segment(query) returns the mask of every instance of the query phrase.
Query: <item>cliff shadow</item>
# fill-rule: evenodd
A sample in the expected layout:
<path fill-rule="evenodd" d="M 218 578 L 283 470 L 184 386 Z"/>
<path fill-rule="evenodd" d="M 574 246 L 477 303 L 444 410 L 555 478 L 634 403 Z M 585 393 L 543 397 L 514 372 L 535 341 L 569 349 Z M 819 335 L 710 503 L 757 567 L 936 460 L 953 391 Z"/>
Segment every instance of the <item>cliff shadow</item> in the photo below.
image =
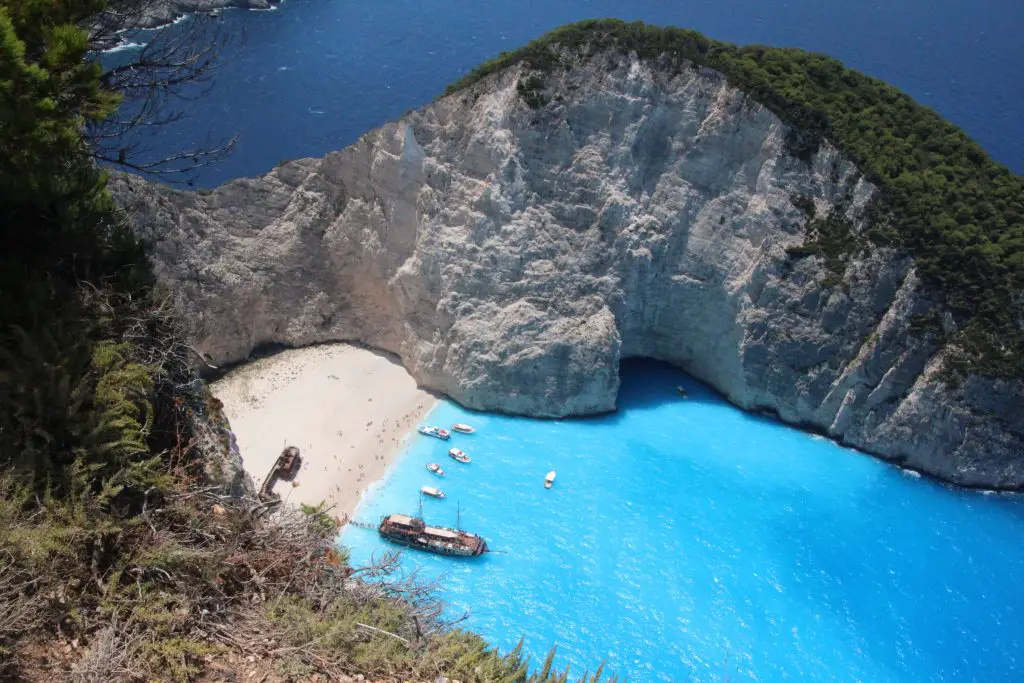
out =
<path fill-rule="evenodd" d="M 620 364 L 620 377 L 621 385 L 617 399 L 615 412 L 593 417 L 614 422 L 623 419 L 623 413 L 633 410 L 645 410 L 680 402 L 692 404 L 710 404 L 726 406 L 745 413 L 749 420 L 779 427 L 787 427 L 811 433 L 819 433 L 814 429 L 796 425 L 788 425 L 773 414 L 763 411 L 750 411 L 736 405 L 710 385 L 694 377 L 678 367 L 668 362 L 646 357 L 623 359 Z M 679 393 L 681 387 L 686 395 Z"/>
<path fill-rule="evenodd" d="M 396 354 L 353 340 L 339 339 L 313 343 L 307 345 L 295 346 L 274 342 L 263 343 L 254 348 L 245 358 L 215 367 L 210 366 L 200 367 L 199 372 L 202 379 L 208 383 L 216 382 L 232 372 L 259 360 L 272 357 L 286 351 L 327 346 L 343 345 L 368 352 L 408 372 L 400 357 Z M 418 389 L 437 399 L 449 398 L 442 393 L 417 383 Z"/>
<path fill-rule="evenodd" d="M 647 410 L 681 402 L 693 404 L 726 402 L 725 398 L 709 386 L 668 362 L 645 357 L 623 359 L 619 365 L 620 385 L 615 412 L 572 419 L 598 419 L 615 423 L 625 418 L 624 414 L 630 411 Z"/>

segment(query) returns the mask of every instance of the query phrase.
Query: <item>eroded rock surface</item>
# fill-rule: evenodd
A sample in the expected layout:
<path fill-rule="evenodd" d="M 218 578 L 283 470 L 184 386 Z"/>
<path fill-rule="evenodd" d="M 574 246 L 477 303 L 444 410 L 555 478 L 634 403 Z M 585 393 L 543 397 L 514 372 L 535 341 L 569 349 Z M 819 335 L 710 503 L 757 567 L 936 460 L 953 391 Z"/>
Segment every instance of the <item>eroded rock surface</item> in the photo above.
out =
<path fill-rule="evenodd" d="M 793 204 L 796 196 L 812 197 L 819 216 L 837 207 L 858 227 L 862 208 L 875 191 L 841 155 L 826 145 L 807 163 L 786 154 L 786 125 L 708 69 L 665 74 L 637 60 L 606 52 L 545 80 L 547 104 L 532 110 L 517 90 L 519 66 L 505 71 L 368 134 L 341 153 L 283 164 L 262 178 L 233 181 L 212 192 L 178 192 L 129 177 L 114 184 L 140 233 L 155 241 L 158 275 L 173 287 L 194 330 L 195 344 L 215 363 L 238 362 L 263 343 L 301 345 L 330 340 L 355 340 L 396 353 L 420 383 L 475 408 L 543 416 L 577 415 L 614 409 L 620 359 L 642 355 L 669 361 L 711 384 L 742 408 L 771 411 L 787 422 L 818 429 L 841 441 L 961 484 L 1005 489 L 1024 486 L 1024 382 L 972 377 L 956 389 L 938 379 L 946 349 L 911 321 L 933 309 L 909 259 L 881 249 L 864 249 L 837 278 L 819 257 L 791 257 L 785 250 L 805 243 L 808 214 Z"/>

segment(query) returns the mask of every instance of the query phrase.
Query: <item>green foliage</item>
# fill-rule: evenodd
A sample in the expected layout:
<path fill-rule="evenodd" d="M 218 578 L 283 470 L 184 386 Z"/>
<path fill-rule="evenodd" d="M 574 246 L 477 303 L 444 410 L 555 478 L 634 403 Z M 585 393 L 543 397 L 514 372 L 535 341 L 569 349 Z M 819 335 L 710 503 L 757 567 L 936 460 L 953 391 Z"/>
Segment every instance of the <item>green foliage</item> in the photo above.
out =
<path fill-rule="evenodd" d="M 84 172 L 81 178 L 72 178 L 57 170 L 66 165 L 74 168 L 85 151 L 81 131 L 84 123 L 100 120 L 114 111 L 119 99 L 116 94 L 104 91 L 100 84 L 100 66 L 85 59 L 88 49 L 88 35 L 76 25 L 98 10 L 97 2 L 45 2 L 41 0 L 5 0 L 0 6 L 0 141 L 5 152 L 0 161 L 0 187 L 29 201 L 39 198 L 66 195 L 86 189 L 98 202 L 99 194 Z M 77 208 L 84 213 L 97 208 L 88 204 Z"/>
<path fill-rule="evenodd" d="M 0 376 L 0 464 L 14 465 L 40 491 L 70 493 L 73 478 L 88 474 L 94 488 L 108 491 L 111 497 L 147 477 L 157 369 L 135 361 L 136 346 L 115 339 L 124 310 L 110 304 L 118 290 L 145 301 L 149 267 L 139 244 L 115 216 L 104 175 L 96 168 L 82 134 L 85 125 L 109 115 L 119 103 L 117 95 L 102 88 L 99 66 L 87 60 L 88 34 L 78 26 L 102 7 L 100 2 L 64 0 L 0 0 L 0 177 Z"/>
<path fill-rule="evenodd" d="M 315 506 L 304 504 L 300 504 L 300 509 L 309 519 L 311 531 L 318 537 L 326 539 L 331 539 L 336 538 L 341 529 L 341 524 L 336 518 L 331 516 L 325 502 L 322 502 Z"/>
<path fill-rule="evenodd" d="M 170 680 L 184 682 L 190 681 L 203 670 L 202 663 L 203 657 L 217 652 L 222 649 L 192 638 L 177 636 L 153 638 L 143 649 L 143 655 L 153 671 L 163 671 Z"/>
<path fill-rule="evenodd" d="M 3 266 L 0 281 L 6 291 L 26 277 L 38 277 L 40 270 L 69 275 L 97 275 L 105 252 L 113 240 L 124 237 L 111 220 L 112 204 L 105 190 L 106 178 L 92 163 L 81 132 L 86 123 L 104 118 L 115 109 L 119 97 L 100 86 L 100 65 L 86 61 L 87 34 L 75 25 L 96 10 L 96 2 L 25 0 L 4 0 L 0 5 L 0 151 L 0 262 Z"/>
<path fill-rule="evenodd" d="M 517 91 L 523 99 L 524 102 L 532 109 L 536 109 L 543 106 L 548 102 L 543 92 L 544 86 L 544 81 L 542 77 L 535 73 L 522 78 L 517 84 Z"/>
<path fill-rule="evenodd" d="M 831 287 L 839 283 L 846 269 L 846 259 L 865 245 L 863 239 L 856 234 L 853 223 L 848 216 L 852 199 L 852 183 L 844 199 L 831 208 L 825 217 L 817 217 L 815 207 L 811 198 L 800 196 L 792 198 L 793 204 L 808 216 L 807 239 L 804 245 L 788 248 L 787 253 L 790 257 L 799 258 L 813 255 L 822 257 L 828 274 L 822 286 Z"/>
<path fill-rule="evenodd" d="M 383 599 L 368 601 L 339 597 L 327 605 L 318 605 L 309 599 L 290 596 L 268 603 L 266 612 L 271 624 L 289 635 L 289 641 L 296 645 L 313 643 L 336 656 L 341 654 L 355 670 L 371 673 L 388 673 L 389 678 L 403 680 L 426 680 L 442 671 L 447 678 L 484 683 L 552 683 L 568 681 L 568 674 L 554 672 L 555 649 L 551 650 L 541 671 L 529 675 L 529 664 L 522 652 L 522 643 L 503 656 L 478 635 L 464 630 L 454 630 L 430 636 L 411 647 L 390 634 L 402 633 L 409 620 L 402 605 Z M 592 675 L 586 675 L 580 680 L 595 683 L 616 680 L 603 678 L 603 665 Z M 290 671 L 302 671 L 305 661 L 291 659 L 280 665 Z M 374 632 L 357 625 L 364 624 L 387 632 Z"/>
<path fill-rule="evenodd" d="M 846 68 L 836 59 L 799 50 L 756 46 L 741 47 L 709 39 L 692 31 L 611 20 L 590 20 L 562 27 L 516 51 L 499 55 L 447 88 L 452 94 L 501 69 L 521 63 L 534 72 L 545 73 L 607 48 L 633 53 L 668 70 L 679 69 L 688 64 L 711 68 L 791 125 L 785 144 L 794 157 L 808 160 L 825 138 L 841 149 L 882 192 L 871 211 L 872 225 L 864 235 L 876 243 L 903 248 L 913 255 L 922 277 L 954 315 L 962 331 L 956 341 L 964 350 L 963 367 L 975 372 L 1018 377 L 1024 375 L 1024 333 L 1021 329 L 1020 291 L 1024 285 L 1024 180 L 995 162 L 960 129 L 890 85 Z M 838 215 L 817 227 L 821 238 L 804 253 L 831 251 L 830 269 L 835 271 L 846 240 Z"/>
<path fill-rule="evenodd" d="M 149 458 L 147 439 L 152 422 L 153 369 L 127 360 L 127 345 L 105 341 L 93 342 L 87 337 L 69 336 L 60 324 L 30 332 L 14 327 L 12 339 L 0 349 L 0 402 L 4 407 L 0 419 L 5 439 L 0 445 L 0 457 L 27 473 L 38 486 L 48 486 L 52 490 L 69 491 L 75 468 L 87 465 L 92 480 L 117 481 L 117 486 L 137 484 Z"/>

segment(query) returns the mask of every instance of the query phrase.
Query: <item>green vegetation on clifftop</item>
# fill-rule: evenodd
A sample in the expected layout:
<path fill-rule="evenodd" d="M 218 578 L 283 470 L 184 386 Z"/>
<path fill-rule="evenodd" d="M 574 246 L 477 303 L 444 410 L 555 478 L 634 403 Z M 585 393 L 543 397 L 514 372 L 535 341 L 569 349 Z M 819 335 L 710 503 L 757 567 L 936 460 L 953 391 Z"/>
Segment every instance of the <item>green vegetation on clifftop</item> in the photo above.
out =
<path fill-rule="evenodd" d="M 826 139 L 851 159 L 881 191 L 867 236 L 877 243 L 904 249 L 913 255 L 924 281 L 938 294 L 937 298 L 953 315 L 961 331 L 952 340 L 963 350 L 957 364 L 960 369 L 1007 377 L 1024 377 L 1024 179 L 996 163 L 958 128 L 888 84 L 849 69 L 828 56 L 798 50 L 758 46 L 741 47 L 712 40 L 692 31 L 611 20 L 590 20 L 562 27 L 514 52 L 500 54 L 448 88 L 450 95 L 504 68 L 520 63 L 541 75 L 607 49 L 632 52 L 670 72 L 690 63 L 712 68 L 793 127 L 787 143 L 793 155 L 807 160 Z M 535 108 L 542 100 L 537 76 L 532 76 L 528 105 Z"/>

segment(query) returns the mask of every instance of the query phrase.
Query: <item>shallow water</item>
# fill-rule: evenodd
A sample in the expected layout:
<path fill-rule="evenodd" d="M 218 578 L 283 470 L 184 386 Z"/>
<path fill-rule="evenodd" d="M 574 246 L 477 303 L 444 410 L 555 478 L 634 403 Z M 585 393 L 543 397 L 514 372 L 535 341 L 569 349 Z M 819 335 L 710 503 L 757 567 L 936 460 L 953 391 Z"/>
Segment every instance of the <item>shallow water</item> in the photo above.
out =
<path fill-rule="evenodd" d="M 245 36 L 245 42 L 218 71 L 214 89 L 197 100 L 182 103 L 189 117 L 143 138 L 149 160 L 204 143 L 240 136 L 236 152 L 226 161 L 200 172 L 196 185 L 211 187 L 233 178 L 263 174 L 283 160 L 322 155 L 354 143 L 360 135 L 436 98 L 445 87 L 481 62 L 519 46 L 562 24 L 589 18 L 612 17 L 693 28 L 719 40 L 802 48 L 829 54 L 869 74 L 891 82 L 961 126 L 998 160 L 1021 172 L 1024 168 L 1024 76 L 1023 3 L 1019 0 L 890 0 L 868 3 L 839 0 L 791 0 L 769 4 L 759 0 L 557 0 L 434 0 L 425 3 L 406 0 L 285 0 L 278 12 L 223 11 L 219 22 Z M 129 56 L 123 52 L 107 56 L 114 61 Z"/>
<path fill-rule="evenodd" d="M 1024 597 L 1019 582 L 1024 573 L 1024 503 L 1017 497 L 951 490 L 820 438 L 739 411 L 682 373 L 656 362 L 625 363 L 619 413 L 582 420 L 541 421 L 470 412 L 443 401 L 428 419 L 443 426 L 464 420 L 479 428 L 475 436 L 454 435 L 450 443 L 412 435 L 406 453 L 364 500 L 355 518 L 373 523 L 389 512 L 417 513 L 419 486 L 440 485 L 449 499 L 423 501 L 427 521 L 454 526 L 458 504 L 463 528 L 483 534 L 498 553 L 474 560 L 455 560 L 406 551 L 403 566 L 442 579 L 451 616 L 471 611 L 467 625 L 507 651 L 522 637 L 535 666 L 555 643 L 562 663 L 572 663 L 576 674 L 601 662 L 636 681 L 718 681 L 726 671 L 732 681 L 1012 681 L 1024 677 Z M 342 536 L 358 563 L 389 547 L 373 532 L 349 527 Z M 454 444 L 475 458 L 469 466 L 456 463 L 445 454 Z M 440 462 L 447 474 L 441 481 L 425 470 L 427 462 Z M 545 490 L 541 482 L 551 468 L 559 473 L 553 490 Z M 674 388 L 682 383 L 690 398 L 679 399 Z"/>

